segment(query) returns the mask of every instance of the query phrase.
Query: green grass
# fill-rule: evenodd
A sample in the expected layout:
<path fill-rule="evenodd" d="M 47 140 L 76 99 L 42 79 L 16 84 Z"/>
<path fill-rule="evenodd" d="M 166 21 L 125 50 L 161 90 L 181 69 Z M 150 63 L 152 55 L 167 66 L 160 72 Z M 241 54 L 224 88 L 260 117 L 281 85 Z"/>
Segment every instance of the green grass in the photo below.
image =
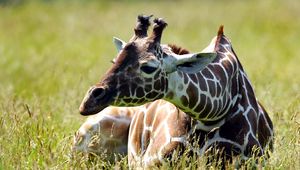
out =
<path fill-rule="evenodd" d="M 11 5 L 4 1 L 0 7 L 0 169 L 49 169 L 110 168 L 127 166 L 126 157 L 116 163 L 108 163 L 101 157 L 97 157 L 95 161 L 88 161 L 86 158 L 71 154 L 71 146 L 72 136 L 86 118 L 78 114 L 78 107 L 88 87 L 97 82 L 110 66 L 109 61 L 117 54 L 112 42 L 112 37 L 117 36 L 127 41 L 132 35 L 137 13 L 151 14 L 165 18 L 169 25 L 164 33 L 162 41 L 166 43 L 173 43 L 184 46 L 192 51 L 199 51 L 206 46 L 216 34 L 219 25 L 225 25 L 225 33 L 232 41 L 235 50 L 254 86 L 257 96 L 269 112 L 274 124 L 276 137 L 275 144 L 275 149 L 270 158 L 265 164 L 267 169 L 300 169 L 300 78 L 299 74 L 300 52 L 299 48 L 300 40 L 300 1 L 289 0 L 285 1 L 258 0 L 245 2 L 237 1 L 194 1 L 137 2 L 133 1 L 122 2 L 72 1 L 15 1 Z M 194 168 L 204 166 L 201 160 L 192 161 L 185 157 L 177 164 L 165 164 L 163 168 L 170 168 L 170 165 L 178 169 L 186 167 Z"/>

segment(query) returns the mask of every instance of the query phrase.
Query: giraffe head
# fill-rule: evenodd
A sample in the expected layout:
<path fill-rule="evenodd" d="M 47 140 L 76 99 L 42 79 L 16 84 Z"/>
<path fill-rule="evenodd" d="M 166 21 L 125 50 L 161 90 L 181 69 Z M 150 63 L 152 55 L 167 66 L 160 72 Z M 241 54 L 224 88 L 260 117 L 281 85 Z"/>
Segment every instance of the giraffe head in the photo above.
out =
<path fill-rule="evenodd" d="M 134 35 L 128 43 L 114 37 L 114 42 L 119 52 L 113 63 L 113 65 L 104 76 L 101 81 L 89 89 L 82 102 L 79 110 L 82 115 L 88 115 L 95 114 L 110 105 L 121 106 L 134 106 L 141 105 L 147 102 L 153 101 L 164 97 L 168 89 L 168 75 L 174 72 L 179 68 L 184 69 L 196 63 L 199 70 L 204 67 L 214 59 L 216 53 L 200 53 L 179 55 L 172 52 L 171 48 L 160 44 L 162 33 L 167 24 L 162 18 L 154 19 L 154 24 L 152 33 L 148 37 L 147 32 L 150 22 L 150 16 L 138 16 L 136 27 L 134 29 Z"/>

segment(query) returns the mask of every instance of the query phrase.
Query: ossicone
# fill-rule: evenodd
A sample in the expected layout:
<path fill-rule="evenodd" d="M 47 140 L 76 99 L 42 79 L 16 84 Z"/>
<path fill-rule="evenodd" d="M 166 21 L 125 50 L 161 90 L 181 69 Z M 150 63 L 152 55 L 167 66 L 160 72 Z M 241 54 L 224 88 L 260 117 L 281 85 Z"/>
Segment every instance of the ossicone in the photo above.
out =
<path fill-rule="evenodd" d="M 224 35 L 224 31 L 222 30 L 224 30 L 224 26 L 222 25 L 220 25 L 217 35 L 219 36 L 217 37 L 222 36 Z"/>
<path fill-rule="evenodd" d="M 138 15 L 137 19 L 137 23 L 135 28 L 134 29 L 135 34 L 132 39 L 134 40 L 134 39 L 147 37 L 147 32 L 150 25 L 150 18 L 154 15 L 145 16 L 147 15 Z"/>
<path fill-rule="evenodd" d="M 153 30 L 152 34 L 150 38 L 155 42 L 153 43 L 160 43 L 161 39 L 162 33 L 164 29 L 167 25 L 167 23 L 161 18 L 157 18 L 153 21 L 154 23 Z"/>

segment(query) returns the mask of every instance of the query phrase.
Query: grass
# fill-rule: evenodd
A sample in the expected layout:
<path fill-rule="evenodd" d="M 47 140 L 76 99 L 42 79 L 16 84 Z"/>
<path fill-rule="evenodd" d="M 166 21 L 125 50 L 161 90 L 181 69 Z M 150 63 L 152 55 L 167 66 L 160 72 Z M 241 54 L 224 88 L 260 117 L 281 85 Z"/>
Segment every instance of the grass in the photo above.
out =
<path fill-rule="evenodd" d="M 162 41 L 166 43 L 173 43 L 184 46 L 192 51 L 198 51 L 205 47 L 215 35 L 219 25 L 225 24 L 225 33 L 232 41 L 235 50 L 254 86 L 257 96 L 267 109 L 274 123 L 276 137 L 275 144 L 275 149 L 270 158 L 265 164 L 266 169 L 300 169 L 300 78 L 299 74 L 300 52 L 299 48 L 300 40 L 300 19 L 299 15 L 300 3 L 292 0 L 282 1 L 223 1 L 219 2 L 213 1 L 163 1 L 153 1 L 149 2 L 129 1 L 124 2 L 118 1 L 87 1 L 18 1 L 1 1 L 0 12 L 0 169 L 52 169 L 125 168 L 127 164 L 126 157 L 115 163 L 108 163 L 101 157 L 95 157 L 96 161 L 90 161 L 83 157 L 71 154 L 71 143 L 73 135 L 85 118 L 79 115 L 78 110 L 79 105 L 88 87 L 97 82 L 109 67 L 109 62 L 116 54 L 112 41 L 113 35 L 128 40 L 132 35 L 137 14 L 143 13 L 165 18 L 169 25 L 164 33 Z M 194 169 L 201 167 L 202 160 L 183 157 L 178 164 L 165 164 L 163 168 L 175 168 L 179 169 L 187 167 Z"/>

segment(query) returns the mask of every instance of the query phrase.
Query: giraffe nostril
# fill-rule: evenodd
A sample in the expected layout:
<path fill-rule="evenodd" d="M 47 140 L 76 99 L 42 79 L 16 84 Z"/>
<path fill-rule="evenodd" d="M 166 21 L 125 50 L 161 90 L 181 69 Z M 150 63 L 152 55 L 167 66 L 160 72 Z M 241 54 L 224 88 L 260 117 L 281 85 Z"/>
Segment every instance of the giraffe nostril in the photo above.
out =
<path fill-rule="evenodd" d="M 105 92 L 103 88 L 97 88 L 93 89 L 93 91 L 91 93 L 91 95 L 95 98 L 100 98 L 104 96 Z"/>

